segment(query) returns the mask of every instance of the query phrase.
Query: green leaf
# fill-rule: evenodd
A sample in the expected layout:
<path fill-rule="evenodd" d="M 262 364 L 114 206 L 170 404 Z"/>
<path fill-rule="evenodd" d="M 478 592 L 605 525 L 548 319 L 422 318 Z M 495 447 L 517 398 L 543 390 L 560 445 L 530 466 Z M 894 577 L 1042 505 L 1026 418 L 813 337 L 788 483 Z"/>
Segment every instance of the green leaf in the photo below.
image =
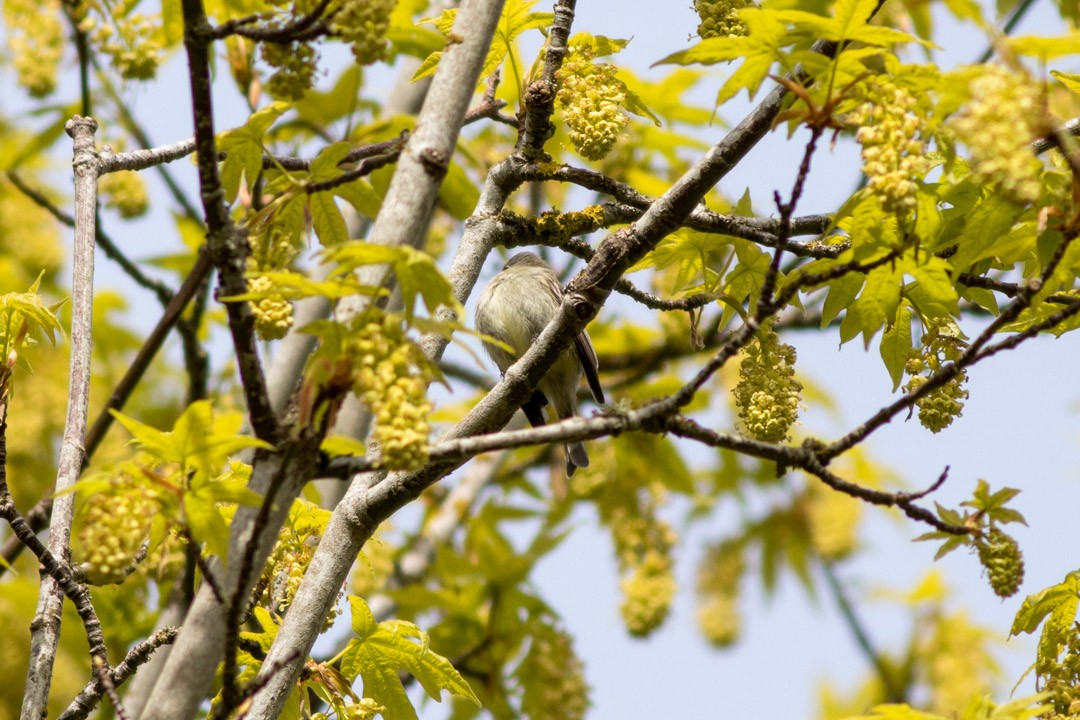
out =
<path fill-rule="evenodd" d="M 1003 43 L 1013 52 L 1020 55 L 1038 58 L 1043 61 L 1069 55 L 1080 54 L 1080 31 L 1073 29 L 1070 33 L 1055 37 L 1049 37 L 1038 35 L 1003 38 Z"/>
<path fill-rule="evenodd" d="M 992 194 L 982 201 L 968 216 L 960 234 L 956 253 L 951 259 L 953 267 L 960 271 L 967 270 L 972 264 L 994 255 L 995 246 L 1006 236 L 1024 209 L 1001 194 Z"/>
<path fill-rule="evenodd" d="M 135 439 L 146 452 L 165 462 L 174 462 L 197 471 L 197 476 L 192 479 L 192 487 L 197 487 L 200 482 L 205 482 L 217 476 L 231 455 L 244 449 L 251 448 L 273 449 L 271 445 L 261 440 L 240 433 L 244 416 L 238 412 L 220 412 L 215 414 L 209 401 L 198 401 L 189 405 L 177 420 L 172 431 L 161 431 L 116 411 L 112 411 L 113 416 Z"/>
<path fill-rule="evenodd" d="M 272 271 L 258 274 L 269 279 L 273 285 L 265 291 L 249 292 L 234 296 L 227 296 L 219 298 L 224 302 L 258 300 L 280 294 L 287 299 L 293 300 L 316 296 L 331 299 L 338 299 L 352 295 L 378 296 L 387 292 L 379 287 L 363 285 L 353 276 L 347 274 L 321 281 L 315 280 L 304 274 L 291 271 Z"/>
<path fill-rule="evenodd" d="M 512 52 L 514 40 L 525 31 L 532 29 L 540 29 L 548 27 L 554 21 L 554 14 L 547 12 L 530 12 L 531 8 L 537 4 L 537 0 L 507 0 L 504 7 L 479 77 L 482 81 L 491 75 Z M 438 19 L 425 19 L 420 22 L 433 22 L 444 37 L 449 37 L 456 19 L 456 9 L 444 10 Z M 433 75 L 437 67 L 442 52 L 436 52 L 427 57 L 413 76 L 413 81 Z"/>
<path fill-rule="evenodd" d="M 332 457 L 345 456 L 357 456 L 365 454 L 367 447 L 365 443 L 352 437 L 341 435 L 332 435 L 325 438 L 322 442 L 320 446 L 321 451 Z"/>
<path fill-rule="evenodd" d="M 479 706 L 479 701 L 468 684 L 446 658 L 430 649 L 428 636 L 411 623 L 400 621 L 388 621 L 377 623 L 366 603 L 358 597 L 349 596 L 348 600 L 352 611 L 352 628 L 357 637 L 350 640 L 341 657 L 341 671 L 350 678 L 361 677 L 363 682 L 363 693 L 385 707 L 383 715 L 387 720 L 416 720 L 417 715 L 407 696 L 398 674 L 400 670 L 405 670 L 414 676 L 430 697 L 440 702 L 442 689 Z"/>
<path fill-rule="evenodd" d="M 274 102 L 252 114 L 243 126 L 221 133 L 218 139 L 218 148 L 227 155 L 222 163 L 221 176 L 227 202 L 232 203 L 237 197 L 241 181 L 245 179 L 249 185 L 253 184 L 262 169 L 262 161 L 264 150 L 263 138 L 268 130 L 289 107 L 286 102 Z"/>
<path fill-rule="evenodd" d="M 909 271 L 915 280 L 915 287 L 908 286 L 904 290 L 913 300 L 924 318 L 938 318 L 960 314 L 956 288 L 949 276 L 949 266 L 946 261 L 933 255 L 923 263 L 916 266 Z"/>
<path fill-rule="evenodd" d="M 1050 74 L 1061 82 L 1067 89 L 1076 94 L 1080 94 L 1080 74 L 1072 73 L 1067 73 L 1056 70 L 1051 70 Z"/>
<path fill-rule="evenodd" d="M 911 312 L 904 304 L 900 302 L 895 316 L 883 334 L 880 346 L 880 353 L 893 382 L 893 391 L 899 388 L 904 373 L 904 369 L 909 353 L 912 348 L 911 319 Z"/>
<path fill-rule="evenodd" d="M 825 327 L 852 304 L 865 283 L 865 275 L 855 272 L 849 272 L 832 281 L 828 285 L 828 294 L 823 304 L 822 312 L 821 327 Z"/>
<path fill-rule="evenodd" d="M 309 207 L 311 214 L 312 226 L 324 247 L 332 247 L 341 245 L 349 240 L 348 228 L 340 211 L 331 193 L 314 193 L 309 196 Z"/>
<path fill-rule="evenodd" d="M 332 179 L 341 175 L 344 171 L 338 166 L 352 150 L 353 144 L 346 141 L 341 141 L 329 145 L 323 148 L 311 162 L 309 166 L 310 180 L 315 181 L 323 181 Z"/>
<path fill-rule="evenodd" d="M 337 274 L 347 274 L 361 266 L 389 263 L 395 273 L 402 293 L 406 320 L 411 321 L 414 315 L 416 298 L 421 296 L 428 311 L 433 314 L 441 304 L 460 311 L 460 305 L 454 296 L 452 286 L 439 270 L 432 257 L 409 246 L 390 247 L 361 241 L 350 241 L 335 248 L 327 256 L 330 261 L 338 264 Z"/>
<path fill-rule="evenodd" d="M 830 40 L 841 44 L 856 42 L 871 45 L 886 46 L 914 41 L 929 46 L 934 45 L 892 28 L 869 24 L 877 7 L 877 0 L 838 0 L 831 18 L 799 10 L 784 10 L 775 12 L 777 17 L 793 24 L 796 30 L 810 34 L 816 38 Z"/>
<path fill-rule="evenodd" d="M 184 495 L 183 499 L 184 521 L 192 536 L 198 542 L 205 543 L 209 552 L 220 558 L 223 562 L 227 562 L 229 546 L 229 529 L 215 502 L 198 494 L 189 492 Z"/>
<path fill-rule="evenodd" d="M 840 332 L 842 342 L 847 342 L 859 334 L 864 335 L 864 344 L 867 348 L 876 332 L 883 327 L 887 320 L 895 316 L 900 297 L 902 284 L 900 274 L 890 265 L 886 264 L 873 270 L 867 277 L 866 283 L 859 297 L 851 306 L 841 323 Z"/>
<path fill-rule="evenodd" d="M 382 198 L 367 179 L 360 178 L 352 182 L 336 187 L 334 193 L 348 202 L 362 215 L 374 220 L 381 208 Z"/>
<path fill-rule="evenodd" d="M 1021 633 L 1029 634 L 1035 631 L 1047 616 L 1066 603 L 1072 603 L 1074 616 L 1077 599 L 1080 598 L 1080 573 L 1075 571 L 1068 574 L 1062 582 L 1047 588 L 1027 597 L 1022 604 L 1015 617 L 1010 632 L 1010 636 L 1017 635 Z"/>
<path fill-rule="evenodd" d="M 59 307 L 53 308 L 47 307 L 38 292 L 44 272 L 41 272 L 25 293 L 7 293 L 0 295 L 0 342 L 5 360 L 9 359 L 12 352 L 17 352 L 24 343 L 35 335 L 44 335 L 52 345 L 56 346 L 57 336 L 63 336 L 63 329 L 60 321 L 55 312 Z"/>
<path fill-rule="evenodd" d="M 413 0 L 409 2 L 401 1 L 396 3 L 390 19 L 390 25 L 385 36 L 398 52 L 422 59 L 444 47 L 445 41 L 443 34 L 414 21 L 415 13 L 427 6 L 427 2 L 423 0 Z"/>
<path fill-rule="evenodd" d="M 310 88 L 301 99 L 295 102 L 293 106 L 299 120 L 316 125 L 325 125 L 356 113 L 361 107 L 359 94 L 364 82 L 362 67 L 351 62 L 338 76 L 332 88 L 324 92 L 316 88 Z M 429 32 L 437 37 L 437 33 Z"/>
<path fill-rule="evenodd" d="M 756 8 L 747 8 L 739 11 L 739 16 L 748 28 L 748 36 L 706 39 L 686 50 L 672 54 L 653 64 L 698 64 L 709 65 L 741 58 L 745 61 L 727 81 L 718 93 L 716 104 L 720 105 L 737 94 L 741 89 L 746 89 L 749 97 L 753 97 L 771 70 L 774 63 L 782 58 L 781 50 L 789 41 L 786 24 L 778 19 L 777 13 Z"/>

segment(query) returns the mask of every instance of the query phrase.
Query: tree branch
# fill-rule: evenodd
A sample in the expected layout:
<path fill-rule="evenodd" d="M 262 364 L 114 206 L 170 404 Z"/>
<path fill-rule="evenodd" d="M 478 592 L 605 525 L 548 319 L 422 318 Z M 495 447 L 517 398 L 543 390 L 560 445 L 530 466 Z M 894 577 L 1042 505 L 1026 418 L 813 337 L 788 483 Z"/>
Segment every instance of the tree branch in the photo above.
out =
<path fill-rule="evenodd" d="M 416 242 L 426 227 L 444 174 L 502 9 L 503 0 L 479 0 L 461 7 L 454 28 L 463 41 L 450 45 L 444 53 L 416 123 L 417 129 L 403 153 L 371 233 L 371 241 L 394 245 Z M 314 560 L 300 587 L 267 658 L 266 668 L 285 662 L 283 671 L 272 677 L 263 691 L 253 697 L 251 718 L 276 718 L 300 672 L 300 663 L 287 659 L 307 657 L 324 618 L 356 554 L 367 537 L 348 536 L 350 505 L 347 495 L 338 506 L 316 553 L 318 560 Z M 450 275 L 456 289 L 464 279 L 452 267 Z M 361 308 L 355 307 L 339 308 L 339 315 L 347 317 Z M 356 488 L 364 483 L 362 479 L 353 484 Z"/>
<path fill-rule="evenodd" d="M 201 198 L 208 232 L 208 244 L 211 258 L 219 274 L 219 290 L 223 296 L 236 296 L 247 291 L 244 265 L 248 250 L 246 237 L 234 226 L 225 203 L 225 195 L 219 171 L 214 126 L 209 50 L 213 37 L 201 0 L 182 0 L 184 27 L 184 45 L 187 52 L 195 131 L 195 141 Z M 225 304 L 251 426 L 256 436 L 271 443 L 277 441 L 280 430 L 277 419 L 271 407 L 257 350 L 253 319 L 249 305 L 241 302 Z"/>
<path fill-rule="evenodd" d="M 120 664 L 113 668 L 109 676 L 114 687 L 120 686 L 135 673 L 138 668 L 149 660 L 157 649 L 173 642 L 180 632 L 176 627 L 166 627 L 158 630 L 147 639 L 135 645 Z M 56 720 L 84 720 L 97 705 L 104 693 L 104 688 L 99 678 L 88 683 Z"/>
<path fill-rule="evenodd" d="M 93 119 L 75 116 L 64 126 L 74 144 L 75 202 L 75 224 L 73 260 L 71 349 L 67 415 L 61 446 L 48 544 L 48 550 L 61 568 L 66 567 L 70 551 L 69 545 L 74 511 L 74 495 L 71 491 L 81 470 L 84 458 L 83 440 L 86 430 L 89 399 L 93 303 L 93 267 L 96 226 L 97 155 L 94 146 L 94 133 L 98 125 Z M 22 716 L 36 718 L 45 715 L 59 638 L 64 594 L 82 590 L 87 606 L 90 597 L 71 577 L 50 574 L 42 579 L 32 632 L 30 657 L 22 709 Z M 109 667 L 104 645 L 91 642 L 91 654 Z M 80 615 L 93 612 L 91 607 L 80 609 Z"/>

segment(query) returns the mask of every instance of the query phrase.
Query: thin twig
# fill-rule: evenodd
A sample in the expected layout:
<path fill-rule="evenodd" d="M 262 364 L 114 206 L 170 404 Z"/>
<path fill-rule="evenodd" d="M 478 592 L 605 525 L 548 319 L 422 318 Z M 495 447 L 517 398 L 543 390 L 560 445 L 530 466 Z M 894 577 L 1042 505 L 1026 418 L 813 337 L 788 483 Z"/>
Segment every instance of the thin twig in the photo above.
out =
<path fill-rule="evenodd" d="M 114 688 L 121 685 L 134 674 L 137 669 L 150 660 L 156 650 L 173 642 L 178 634 L 178 628 L 166 627 L 158 630 L 147 639 L 135 645 L 128 653 L 123 661 L 113 668 L 109 676 Z M 105 689 L 99 679 L 94 679 L 86 685 L 56 720 L 84 720 L 97 705 L 104 693 Z"/>

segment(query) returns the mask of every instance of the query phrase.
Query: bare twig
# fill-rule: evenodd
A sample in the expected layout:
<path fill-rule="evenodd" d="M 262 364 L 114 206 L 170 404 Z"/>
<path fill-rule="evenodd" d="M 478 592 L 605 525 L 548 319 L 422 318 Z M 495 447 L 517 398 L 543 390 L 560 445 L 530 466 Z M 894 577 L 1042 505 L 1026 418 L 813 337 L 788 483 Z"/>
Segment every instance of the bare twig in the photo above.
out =
<path fill-rule="evenodd" d="M 83 441 L 86 430 L 89 398 L 93 302 L 93 258 L 95 245 L 97 160 L 93 137 L 98 124 L 92 119 L 77 116 L 68 121 L 66 128 L 74 143 L 75 201 L 75 231 L 73 260 L 71 345 L 67 417 L 61 446 L 48 544 L 48 551 L 62 568 L 66 566 L 74 511 L 74 495 L 71 491 L 81 470 L 84 457 Z M 42 579 L 32 634 L 31 651 L 22 710 L 23 717 L 39 717 L 45 713 L 59 638 L 64 593 L 81 589 L 88 607 L 80 611 L 92 614 L 88 594 L 69 577 L 50 574 Z M 91 653 L 108 666 L 103 644 L 95 648 L 92 643 Z"/>
<path fill-rule="evenodd" d="M 540 77 L 529 84 L 524 94 L 522 111 L 524 115 L 515 150 L 529 162 L 545 158 L 544 145 L 554 132 L 554 127 L 551 122 L 556 94 L 556 75 L 568 51 L 568 39 L 575 12 L 576 0 L 557 0 L 554 9 L 554 19 L 549 31 L 544 53 L 544 62 Z"/>
<path fill-rule="evenodd" d="M 114 688 L 121 685 L 134 674 L 137 669 L 149 660 L 157 649 L 173 642 L 179 631 L 174 627 L 165 627 L 157 631 L 150 637 L 134 646 L 128 653 L 124 660 L 115 667 L 108 676 Z M 84 720 L 97 705 L 105 691 L 100 678 L 96 678 L 89 683 L 72 701 L 56 720 Z"/>

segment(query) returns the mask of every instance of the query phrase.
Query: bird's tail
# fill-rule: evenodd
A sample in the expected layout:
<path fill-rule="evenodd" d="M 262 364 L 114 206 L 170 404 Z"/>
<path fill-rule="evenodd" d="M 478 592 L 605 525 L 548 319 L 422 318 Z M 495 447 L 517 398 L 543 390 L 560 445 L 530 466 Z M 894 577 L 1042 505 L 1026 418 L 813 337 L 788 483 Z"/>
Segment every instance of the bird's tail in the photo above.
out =
<path fill-rule="evenodd" d="M 584 445 L 581 441 L 565 444 L 566 458 L 566 473 L 567 477 L 572 476 L 577 467 L 587 467 L 589 464 L 589 459 Z"/>

